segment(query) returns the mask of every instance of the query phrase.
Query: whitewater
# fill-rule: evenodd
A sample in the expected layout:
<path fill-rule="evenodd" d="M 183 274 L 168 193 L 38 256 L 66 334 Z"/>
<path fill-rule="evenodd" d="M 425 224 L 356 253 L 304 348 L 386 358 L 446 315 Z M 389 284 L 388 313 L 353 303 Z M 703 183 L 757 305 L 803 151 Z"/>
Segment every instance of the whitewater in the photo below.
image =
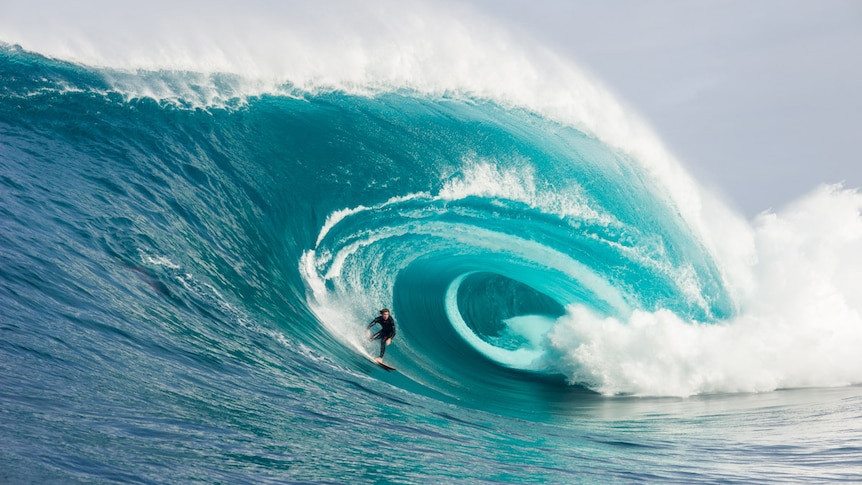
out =
<path fill-rule="evenodd" d="M 3 483 L 424 483 L 436 481 L 475 483 L 802 483 L 862 481 L 862 391 L 862 194 L 854 188 L 822 183 L 788 206 L 746 219 L 696 181 L 636 113 L 568 59 L 506 31 L 464 6 L 382 1 L 356 8 L 344 1 L 322 6 L 256 3 L 240 10 L 222 2 L 143 8 L 92 1 L 106 23 L 72 5 L 58 5 L 36 23 L 35 7 L 10 6 L 0 25 L 0 368 L 0 458 Z M 383 306 L 392 309 L 399 331 L 385 358 L 399 370 L 389 373 L 370 362 L 376 346 L 365 338 L 365 326 Z"/>

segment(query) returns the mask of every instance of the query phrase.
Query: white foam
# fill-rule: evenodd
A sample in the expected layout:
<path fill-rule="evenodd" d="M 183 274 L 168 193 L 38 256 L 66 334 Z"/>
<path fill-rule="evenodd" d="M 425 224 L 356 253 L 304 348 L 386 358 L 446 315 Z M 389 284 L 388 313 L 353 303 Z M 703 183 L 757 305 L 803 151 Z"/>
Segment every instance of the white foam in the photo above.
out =
<path fill-rule="evenodd" d="M 148 264 L 156 266 L 164 266 L 176 270 L 180 269 L 181 267 L 172 261 L 166 256 L 152 255 L 144 251 L 139 249 L 139 253 L 142 261 L 144 264 Z"/>
<path fill-rule="evenodd" d="M 601 213 L 594 209 L 582 194 L 579 186 L 573 185 L 564 189 L 550 190 L 546 189 L 540 190 L 536 187 L 534 167 L 528 163 L 501 168 L 498 163 L 488 160 L 480 160 L 464 159 L 459 175 L 446 181 L 438 194 L 440 200 L 460 200 L 471 196 L 502 199 L 520 202 L 549 214 L 554 214 L 561 218 L 572 218 L 580 221 L 587 220 L 605 226 L 620 224 L 617 220 L 609 214 Z"/>
<path fill-rule="evenodd" d="M 670 395 L 677 396 L 719 392 L 758 392 L 784 388 L 849 385 L 862 382 L 862 274 L 862 193 L 833 186 L 822 186 L 807 197 L 778 213 L 763 213 L 755 226 L 758 259 L 752 268 L 753 282 L 742 299 L 740 315 L 726 322 L 707 324 L 685 321 L 668 311 L 649 312 L 636 311 L 626 321 L 601 317 L 580 306 L 571 307 L 548 335 L 550 345 L 557 353 L 557 367 L 574 382 L 585 383 L 606 394 Z"/>

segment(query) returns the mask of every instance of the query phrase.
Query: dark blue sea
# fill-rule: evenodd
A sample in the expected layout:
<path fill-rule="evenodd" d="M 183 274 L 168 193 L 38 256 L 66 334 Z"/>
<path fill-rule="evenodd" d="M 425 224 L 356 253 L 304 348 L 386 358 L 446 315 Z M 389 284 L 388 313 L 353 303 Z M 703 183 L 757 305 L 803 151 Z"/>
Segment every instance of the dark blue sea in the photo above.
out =
<path fill-rule="evenodd" d="M 310 87 L 289 82 L 245 95 L 235 75 L 169 70 L 120 70 L 59 60 L 4 43 L 0 47 L 0 483 L 249 483 L 723 483 L 862 483 L 862 195 L 854 189 L 822 185 L 786 208 L 745 220 L 703 193 L 681 166 L 604 126 L 475 90 L 423 90 L 414 85 Z M 383 306 L 391 309 L 399 330 L 384 358 L 398 370 L 388 372 L 372 362 L 378 346 L 365 338 L 365 327 Z"/>

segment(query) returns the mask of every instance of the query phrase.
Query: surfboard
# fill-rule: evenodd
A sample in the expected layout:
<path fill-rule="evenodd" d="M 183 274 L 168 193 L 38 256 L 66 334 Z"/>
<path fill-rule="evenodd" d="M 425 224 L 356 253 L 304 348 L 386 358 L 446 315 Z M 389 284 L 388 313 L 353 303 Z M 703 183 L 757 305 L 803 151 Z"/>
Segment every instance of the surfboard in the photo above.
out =
<path fill-rule="evenodd" d="M 370 359 L 371 361 L 389 371 L 393 371 L 398 369 L 385 363 L 378 361 L 376 357 L 372 357 L 371 355 L 366 353 L 366 357 Z"/>

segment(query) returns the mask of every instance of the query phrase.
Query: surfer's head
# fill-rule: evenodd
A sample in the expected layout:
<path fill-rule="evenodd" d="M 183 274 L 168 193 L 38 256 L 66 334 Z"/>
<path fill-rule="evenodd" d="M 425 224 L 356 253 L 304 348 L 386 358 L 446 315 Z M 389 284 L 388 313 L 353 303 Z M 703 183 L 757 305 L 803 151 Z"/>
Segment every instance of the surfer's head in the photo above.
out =
<path fill-rule="evenodd" d="M 379 313 L 384 316 L 389 314 L 390 312 L 388 308 L 384 308 L 380 310 Z"/>

